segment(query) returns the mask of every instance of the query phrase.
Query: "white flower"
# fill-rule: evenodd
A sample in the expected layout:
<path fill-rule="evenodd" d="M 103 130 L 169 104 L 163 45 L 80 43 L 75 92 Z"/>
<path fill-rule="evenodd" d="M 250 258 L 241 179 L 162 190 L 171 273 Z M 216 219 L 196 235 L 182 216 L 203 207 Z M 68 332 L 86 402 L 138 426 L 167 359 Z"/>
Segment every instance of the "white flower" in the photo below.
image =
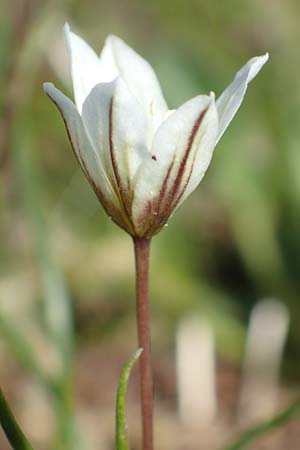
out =
<path fill-rule="evenodd" d="M 44 88 L 62 114 L 73 149 L 85 174 L 108 215 L 120 226 L 133 236 L 149 238 L 163 227 L 172 213 L 200 183 L 210 162 L 214 148 L 236 113 L 244 97 L 248 84 L 257 74 L 268 59 L 268 54 L 250 59 L 236 75 L 233 81 L 216 101 L 213 92 L 209 95 L 200 95 L 188 101 L 174 111 L 169 111 L 156 76 L 150 64 L 117 37 L 111 35 L 107 38 L 100 57 L 78 36 L 65 25 L 65 34 L 76 105 L 50 83 L 45 83 Z"/>

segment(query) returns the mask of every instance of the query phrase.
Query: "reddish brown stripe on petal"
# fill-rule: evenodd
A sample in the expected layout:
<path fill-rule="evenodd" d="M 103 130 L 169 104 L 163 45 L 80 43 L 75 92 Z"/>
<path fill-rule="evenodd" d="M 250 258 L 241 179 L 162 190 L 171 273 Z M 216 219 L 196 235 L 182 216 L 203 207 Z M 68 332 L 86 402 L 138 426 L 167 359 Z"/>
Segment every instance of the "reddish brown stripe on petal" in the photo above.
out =
<path fill-rule="evenodd" d="M 46 93 L 46 94 L 53 102 L 57 107 L 62 117 L 67 133 L 71 146 L 73 152 L 76 158 L 79 162 L 82 169 L 89 183 L 93 189 L 98 199 L 102 205 L 108 216 L 111 216 L 116 223 L 123 229 L 128 232 L 128 226 L 131 226 L 131 224 L 127 225 L 124 221 L 122 215 L 112 202 L 108 202 L 103 194 L 90 175 L 83 158 L 81 156 L 79 151 L 78 154 L 75 150 L 75 142 L 73 142 L 75 136 L 71 137 L 71 134 L 65 117 L 63 111 L 55 100 Z M 79 143 L 77 138 L 76 144 L 79 150 L 80 146 Z"/>
<path fill-rule="evenodd" d="M 189 182 L 193 171 L 195 159 L 195 155 L 192 162 L 188 177 L 183 187 L 174 204 L 173 203 L 173 208 L 174 210 L 177 206 L 184 193 Z"/>
<path fill-rule="evenodd" d="M 67 133 L 72 149 L 77 159 L 79 160 L 79 158 L 76 153 L 75 150 L 72 140 L 70 132 L 68 127 L 67 122 L 62 109 L 60 107 L 58 103 L 46 92 L 46 94 L 51 101 L 55 104 L 62 116 Z M 81 159 L 79 162 L 81 163 Z"/>
<path fill-rule="evenodd" d="M 169 166 L 167 173 L 162 184 L 162 186 L 158 196 L 158 201 L 161 203 L 165 195 L 167 188 L 168 181 L 175 161 L 175 155 L 174 155 L 170 165 Z"/>
<path fill-rule="evenodd" d="M 180 185 L 181 180 L 184 173 L 186 164 L 192 147 L 195 136 L 208 110 L 208 106 L 200 113 L 197 119 L 194 124 L 189 137 L 187 147 L 180 165 L 172 190 L 172 196 L 174 196 L 178 190 Z M 191 175 L 191 173 L 190 172 L 189 179 Z"/>
<path fill-rule="evenodd" d="M 134 227 L 131 216 L 131 205 L 133 196 L 131 191 L 130 193 L 127 187 L 125 192 L 120 175 L 118 169 L 117 162 L 115 156 L 115 150 L 113 138 L 113 106 L 114 98 L 112 97 L 110 102 L 109 113 L 109 146 L 112 165 L 113 171 L 116 179 L 117 187 L 123 207 L 129 221 L 134 230 Z M 129 187 L 129 182 L 128 185 Z"/>
<path fill-rule="evenodd" d="M 72 138 L 71 133 L 68 126 L 67 121 L 62 110 L 57 102 L 51 97 L 50 97 L 47 92 L 46 94 L 53 102 L 57 107 L 61 114 L 67 133 L 68 138 L 70 142 L 72 150 L 76 158 L 79 162 L 81 166 L 83 171 L 87 178 L 90 184 L 95 192 L 101 203 L 105 200 L 101 192 L 91 177 L 84 161 L 80 154 L 80 152 L 77 153 L 75 150 L 75 145 Z M 77 146 L 79 150 L 80 146 L 77 138 Z"/>
<path fill-rule="evenodd" d="M 175 162 L 176 152 L 174 152 L 174 155 L 163 182 L 159 194 L 153 203 L 153 210 L 156 209 L 157 213 L 152 219 L 149 225 L 147 232 L 150 233 L 160 229 L 167 221 L 170 215 L 179 202 L 184 193 L 192 174 L 195 158 L 195 154 L 188 175 L 183 187 L 180 189 L 181 182 L 196 134 L 208 110 L 207 106 L 199 115 L 193 126 L 189 136 L 186 149 L 178 170 L 174 183 L 172 183 L 171 189 L 168 189 L 168 182 Z"/>
<path fill-rule="evenodd" d="M 112 165 L 116 180 L 118 188 L 120 194 L 121 196 L 121 181 L 116 162 L 115 155 L 113 139 L 113 127 L 112 123 L 113 105 L 113 97 L 112 97 L 110 102 L 109 113 L 109 146 L 111 159 Z"/>
<path fill-rule="evenodd" d="M 159 221 L 164 220 L 161 216 L 165 216 L 165 214 L 169 209 L 171 202 L 166 196 L 167 190 L 167 186 L 170 176 L 175 160 L 175 155 L 174 155 L 163 182 L 159 194 L 152 201 L 148 202 L 146 207 L 142 215 L 142 221 L 147 221 L 147 229 L 146 233 L 150 233 L 151 235 L 151 230 L 155 230 L 157 228 Z"/>

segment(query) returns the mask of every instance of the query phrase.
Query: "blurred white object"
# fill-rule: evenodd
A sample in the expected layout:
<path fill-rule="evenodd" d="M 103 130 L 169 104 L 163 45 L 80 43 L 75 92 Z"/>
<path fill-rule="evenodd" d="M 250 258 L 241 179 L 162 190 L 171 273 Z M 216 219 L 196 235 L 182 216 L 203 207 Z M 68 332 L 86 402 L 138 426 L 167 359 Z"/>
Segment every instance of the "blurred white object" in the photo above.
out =
<path fill-rule="evenodd" d="M 211 422 L 215 416 L 216 412 L 216 398 L 215 365 L 214 338 L 212 329 L 208 321 L 189 317 L 180 322 L 177 334 L 177 343 L 176 356 L 179 411 L 180 418 L 184 426 L 191 428 L 198 428 Z"/>
<path fill-rule="evenodd" d="M 289 313 L 285 305 L 280 301 L 273 299 L 267 299 L 258 303 L 254 308 L 251 314 L 247 340 L 239 406 L 238 413 L 239 421 L 244 422 L 254 422 L 258 420 L 263 419 L 275 413 L 277 400 L 280 368 L 283 350 L 286 339 L 289 326 Z"/>

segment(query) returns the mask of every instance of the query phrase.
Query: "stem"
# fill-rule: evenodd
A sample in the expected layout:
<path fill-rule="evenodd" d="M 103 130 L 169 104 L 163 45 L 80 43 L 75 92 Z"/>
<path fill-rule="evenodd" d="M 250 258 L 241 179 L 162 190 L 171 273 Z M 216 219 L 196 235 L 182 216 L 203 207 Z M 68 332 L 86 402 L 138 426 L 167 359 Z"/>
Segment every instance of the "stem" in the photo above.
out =
<path fill-rule="evenodd" d="M 153 382 L 151 356 L 150 318 L 149 307 L 149 293 L 148 282 L 150 243 L 150 239 L 140 238 L 133 238 L 135 253 L 136 277 L 136 303 L 137 325 L 139 347 L 143 349 L 140 359 L 140 378 L 141 400 L 141 407 L 143 431 L 143 450 L 153 450 Z"/>

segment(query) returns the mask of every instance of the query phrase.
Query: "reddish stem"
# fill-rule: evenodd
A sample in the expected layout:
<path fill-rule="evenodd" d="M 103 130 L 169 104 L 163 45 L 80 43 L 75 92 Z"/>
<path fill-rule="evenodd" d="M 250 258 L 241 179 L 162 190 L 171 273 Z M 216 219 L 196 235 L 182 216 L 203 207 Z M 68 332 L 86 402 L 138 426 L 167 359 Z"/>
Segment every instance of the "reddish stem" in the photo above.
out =
<path fill-rule="evenodd" d="M 137 321 L 138 339 L 139 347 L 143 349 L 140 359 L 140 378 L 141 400 L 141 406 L 143 430 L 143 450 L 153 450 L 153 378 L 152 373 L 151 350 L 150 322 L 149 301 L 149 290 L 148 283 L 150 243 L 150 239 L 140 238 L 133 238 L 135 253 L 136 275 L 136 305 Z"/>

